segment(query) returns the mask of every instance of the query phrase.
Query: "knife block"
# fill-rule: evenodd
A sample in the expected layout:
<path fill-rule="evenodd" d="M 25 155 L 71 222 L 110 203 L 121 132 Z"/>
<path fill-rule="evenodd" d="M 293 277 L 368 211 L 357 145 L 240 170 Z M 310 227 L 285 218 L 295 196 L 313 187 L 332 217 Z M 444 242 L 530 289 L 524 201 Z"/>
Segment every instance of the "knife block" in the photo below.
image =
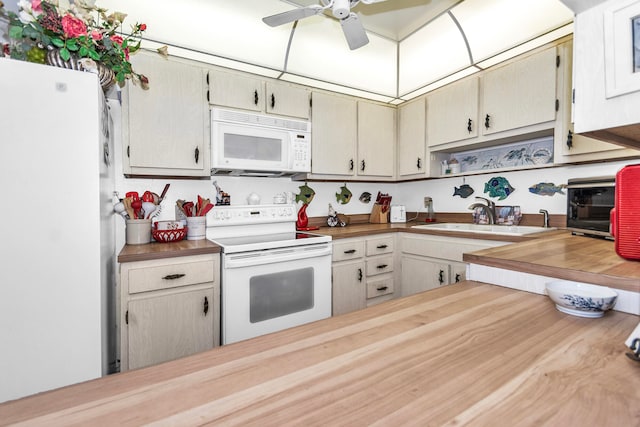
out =
<path fill-rule="evenodd" d="M 388 223 L 388 219 L 389 211 L 383 212 L 383 206 L 379 205 L 377 203 L 373 205 L 373 208 L 370 215 L 369 222 L 372 223 Z"/>

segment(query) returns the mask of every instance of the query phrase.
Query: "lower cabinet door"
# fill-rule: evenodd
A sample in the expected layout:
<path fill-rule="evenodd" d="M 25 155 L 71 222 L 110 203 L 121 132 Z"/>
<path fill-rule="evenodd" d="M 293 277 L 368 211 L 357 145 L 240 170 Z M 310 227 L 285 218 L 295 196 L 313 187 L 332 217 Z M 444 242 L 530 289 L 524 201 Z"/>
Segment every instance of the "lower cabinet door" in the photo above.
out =
<path fill-rule="evenodd" d="M 401 295 L 406 296 L 442 286 L 450 283 L 449 276 L 449 263 L 442 261 L 436 261 L 410 255 L 402 255 L 401 260 Z"/>
<path fill-rule="evenodd" d="M 214 343 L 214 288 L 210 288 L 136 299 L 128 302 L 128 369 L 134 369 L 175 359 L 212 348 Z"/>
<path fill-rule="evenodd" d="M 361 261 L 347 262 L 334 263 L 332 270 L 332 315 L 338 315 L 361 309 L 366 307 L 366 294 L 367 290 L 365 272 L 365 263 Z"/>

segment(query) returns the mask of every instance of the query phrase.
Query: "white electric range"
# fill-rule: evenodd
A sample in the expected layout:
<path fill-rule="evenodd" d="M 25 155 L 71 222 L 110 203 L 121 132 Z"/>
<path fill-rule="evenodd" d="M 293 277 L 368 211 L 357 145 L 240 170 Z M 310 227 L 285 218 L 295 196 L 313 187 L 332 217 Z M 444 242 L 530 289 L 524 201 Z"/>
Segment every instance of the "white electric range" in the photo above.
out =
<path fill-rule="evenodd" d="M 221 328 L 222 344 L 228 344 L 329 317 L 331 313 L 332 296 L 331 289 L 331 258 L 332 248 L 331 237 L 305 232 L 296 232 L 295 223 L 297 218 L 296 205 L 285 204 L 266 205 L 216 206 L 207 215 L 207 238 L 221 247 Z"/>

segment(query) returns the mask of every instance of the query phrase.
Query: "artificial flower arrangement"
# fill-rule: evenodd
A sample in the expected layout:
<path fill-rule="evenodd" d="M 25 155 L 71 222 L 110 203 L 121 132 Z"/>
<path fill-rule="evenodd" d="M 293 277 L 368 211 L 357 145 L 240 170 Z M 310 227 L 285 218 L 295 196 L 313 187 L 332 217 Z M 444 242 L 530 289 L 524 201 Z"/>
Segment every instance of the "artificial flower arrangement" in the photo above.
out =
<path fill-rule="evenodd" d="M 13 58 L 34 62 L 45 63 L 47 51 L 58 50 L 59 57 L 64 61 L 76 58 L 86 71 L 96 70 L 96 63 L 101 63 L 113 72 L 115 81 L 121 86 L 129 79 L 147 89 L 148 85 L 147 77 L 134 71 L 128 57 L 140 48 L 142 34 L 146 29 L 146 24 L 136 23 L 128 36 L 117 32 L 127 14 L 117 12 L 107 15 L 107 10 L 96 6 L 94 0 L 20 0 L 18 4 L 19 10 L 17 14 L 11 11 L 5 13 L 9 20 L 9 28 L 8 35 L 12 42 L 3 49 L 5 54 Z"/>

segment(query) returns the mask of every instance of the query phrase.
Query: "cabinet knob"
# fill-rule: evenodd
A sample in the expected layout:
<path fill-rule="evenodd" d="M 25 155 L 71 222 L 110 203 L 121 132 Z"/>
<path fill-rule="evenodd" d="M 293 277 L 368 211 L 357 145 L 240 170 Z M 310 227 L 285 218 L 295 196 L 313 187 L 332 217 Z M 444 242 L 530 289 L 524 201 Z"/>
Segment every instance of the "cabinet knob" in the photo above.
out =
<path fill-rule="evenodd" d="M 488 129 L 490 128 L 490 115 L 488 114 L 486 114 L 485 121 L 485 128 Z"/>
<path fill-rule="evenodd" d="M 439 272 L 438 281 L 441 285 L 444 283 L 444 270 L 441 269 Z"/>
<path fill-rule="evenodd" d="M 358 268 L 358 281 L 361 282 L 363 278 L 363 273 L 361 268 Z"/>
<path fill-rule="evenodd" d="M 417 169 L 421 169 L 422 167 L 422 161 L 420 157 L 418 157 L 417 160 L 417 165 L 416 163 Z"/>
<path fill-rule="evenodd" d="M 467 129 L 470 134 L 472 131 L 472 119 L 469 118 L 467 124 Z"/>
<path fill-rule="evenodd" d="M 194 151 L 194 153 L 195 163 L 197 164 L 199 160 L 199 149 L 197 146 Z"/>
<path fill-rule="evenodd" d="M 203 310 L 205 317 L 208 313 L 209 309 L 209 304 L 208 299 L 205 295 L 204 299 Z"/>
<path fill-rule="evenodd" d="M 254 103 L 257 107 L 259 101 L 259 97 L 258 92 L 256 89 L 254 92 Z"/>
<path fill-rule="evenodd" d="M 274 109 L 275 105 L 275 96 L 272 92 L 271 97 L 271 109 Z"/>
<path fill-rule="evenodd" d="M 349 170 L 352 171 L 353 171 L 354 167 L 354 160 L 352 159 L 350 159 L 349 164 Z"/>
<path fill-rule="evenodd" d="M 365 160 L 362 160 L 361 163 L 360 170 L 363 171 L 365 170 Z"/>

